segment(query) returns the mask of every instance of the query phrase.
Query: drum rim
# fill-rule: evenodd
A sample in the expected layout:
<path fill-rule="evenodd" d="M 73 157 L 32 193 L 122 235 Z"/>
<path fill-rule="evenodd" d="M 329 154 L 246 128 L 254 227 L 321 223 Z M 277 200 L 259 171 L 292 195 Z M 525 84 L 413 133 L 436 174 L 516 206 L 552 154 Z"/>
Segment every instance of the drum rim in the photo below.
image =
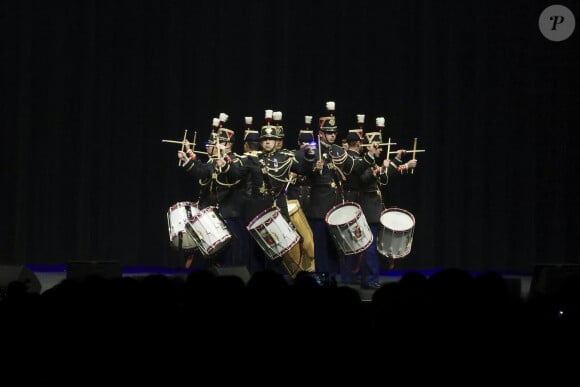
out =
<path fill-rule="evenodd" d="M 210 257 L 219 252 L 229 244 L 233 237 L 233 235 L 227 226 L 227 224 L 217 215 L 216 207 L 210 205 L 198 211 L 189 221 L 190 226 L 193 230 L 194 234 L 192 237 L 198 250 L 206 257 Z M 197 223 L 199 221 L 202 228 L 203 228 L 202 216 L 213 216 L 217 217 L 218 221 L 224 225 L 227 233 L 211 243 L 212 244 L 207 243 L 207 248 L 204 247 L 204 243 L 198 240 L 199 236 L 197 230 L 193 228 Z"/>
<path fill-rule="evenodd" d="M 231 233 L 225 235 L 221 238 L 210 245 L 209 244 L 207 249 L 205 249 L 206 253 L 204 255 L 208 256 L 208 257 L 216 254 L 222 250 L 229 245 L 229 241 L 231 241 L 233 237 Z M 202 250 L 201 245 L 198 249 Z M 224 242 L 228 242 L 228 243 L 224 243 Z M 203 255 L 203 250 L 202 253 Z"/>
<path fill-rule="evenodd" d="M 377 248 L 377 251 L 382 255 L 383 255 L 388 258 L 396 259 L 403 258 L 410 254 L 411 250 L 412 250 L 410 245 L 406 250 L 399 254 L 386 254 L 381 251 Z"/>
<path fill-rule="evenodd" d="M 405 233 L 409 231 L 414 229 L 416 225 L 415 218 L 413 214 L 407 210 L 397 207 L 392 207 L 384 209 L 380 214 L 379 219 L 380 224 L 383 228 L 387 229 L 392 232 L 397 233 Z M 387 213 L 388 212 L 392 212 L 395 211 L 401 212 L 407 215 L 411 218 L 412 222 L 412 226 L 406 229 L 402 230 L 396 230 L 386 227 L 381 220 L 383 215 Z"/>
<path fill-rule="evenodd" d="M 373 236 L 371 232 L 371 237 L 367 243 L 365 245 L 353 250 L 349 250 L 345 252 L 343 253 L 347 255 L 352 255 L 360 253 L 368 249 L 370 246 L 374 241 L 374 234 Z"/>
<path fill-rule="evenodd" d="M 346 202 L 340 203 L 334 206 L 330 209 L 327 212 L 325 216 L 325 223 L 330 226 L 334 226 L 339 227 L 346 225 L 350 225 L 356 222 L 356 220 L 360 219 L 362 212 L 362 208 L 360 204 L 352 201 L 348 201 Z M 333 224 L 329 224 L 328 219 L 333 212 L 337 209 L 341 207 L 345 207 L 348 205 L 354 205 L 358 210 L 357 216 L 353 219 L 348 222 L 349 223 Z"/>
<path fill-rule="evenodd" d="M 254 235 L 264 229 L 268 225 L 275 221 L 279 217 L 290 227 L 294 226 L 284 218 L 279 207 L 273 206 L 263 210 L 257 215 L 247 224 L 246 228 L 255 239 Z M 281 257 L 293 248 L 300 240 L 301 236 L 295 229 L 295 236 L 290 245 L 285 247 L 282 251 L 278 252 L 272 251 L 265 251 L 261 243 L 257 241 L 259 246 L 269 259 L 273 260 Z M 274 213 L 257 226 L 256 224 L 257 221 L 270 212 Z"/>
<path fill-rule="evenodd" d="M 257 215 L 246 225 L 246 229 L 248 230 L 252 230 L 254 225 L 256 222 L 258 220 L 264 215 L 270 212 L 272 212 L 276 213 L 275 217 L 282 213 L 280 211 L 277 207 L 270 207 L 262 211 Z"/>
<path fill-rule="evenodd" d="M 185 201 L 181 201 L 183 202 L 177 202 L 170 206 L 168 211 L 171 211 L 175 209 L 185 207 L 189 205 L 191 208 L 192 206 L 197 208 L 197 202 Z M 192 204 L 193 202 L 193 206 Z"/>
<path fill-rule="evenodd" d="M 218 212 L 214 210 L 216 209 L 216 207 L 211 205 L 199 210 L 199 207 L 196 206 L 195 208 L 199 211 L 196 212 L 198 213 L 192 214 L 191 221 L 195 221 L 196 220 L 201 216 L 206 214 L 210 212 Z"/>

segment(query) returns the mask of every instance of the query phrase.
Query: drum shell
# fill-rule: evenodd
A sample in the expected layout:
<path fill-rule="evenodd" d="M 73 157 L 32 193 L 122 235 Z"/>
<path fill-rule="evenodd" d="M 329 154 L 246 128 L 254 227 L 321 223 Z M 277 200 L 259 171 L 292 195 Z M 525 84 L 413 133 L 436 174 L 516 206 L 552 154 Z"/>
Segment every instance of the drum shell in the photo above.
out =
<path fill-rule="evenodd" d="M 289 224 L 283 216 L 277 207 L 272 207 L 263 211 L 250 221 L 246 227 L 254 239 L 267 256 L 272 260 L 283 256 L 299 242 L 300 238 L 294 227 Z"/>
<path fill-rule="evenodd" d="M 218 214 L 214 206 L 208 206 L 195 215 L 189 223 L 187 229 L 195 240 L 200 252 L 205 256 L 211 256 L 216 254 L 228 246 L 232 239 L 232 235 L 223 219 Z"/>
<path fill-rule="evenodd" d="M 399 208 L 394 207 L 385 209 L 381 213 L 380 222 L 381 226 L 378 233 L 377 250 L 386 257 L 395 259 L 407 256 L 411 251 L 415 226 L 415 217 L 409 211 Z"/>
<path fill-rule="evenodd" d="M 183 201 L 185 202 L 178 202 L 169 207 L 167 214 L 168 227 L 170 244 L 173 248 L 185 250 L 196 249 L 197 245 L 191 234 L 187 232 L 187 224 L 194 218 L 192 217 L 200 212 L 195 202 Z"/>
<path fill-rule="evenodd" d="M 345 202 L 335 206 L 328 211 L 325 217 L 325 221 L 328 227 L 330 233 L 337 247 L 343 254 L 348 255 L 357 254 L 364 251 L 370 246 L 374 239 L 373 235 L 359 204 L 354 202 Z"/>

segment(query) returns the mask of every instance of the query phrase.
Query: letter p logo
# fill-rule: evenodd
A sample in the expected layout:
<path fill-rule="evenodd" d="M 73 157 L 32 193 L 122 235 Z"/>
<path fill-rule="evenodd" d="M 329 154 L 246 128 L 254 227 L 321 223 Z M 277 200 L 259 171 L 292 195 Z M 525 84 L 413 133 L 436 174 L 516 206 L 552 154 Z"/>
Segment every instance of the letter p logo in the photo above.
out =
<path fill-rule="evenodd" d="M 552 41 L 562 41 L 568 38 L 573 32 L 575 28 L 575 19 L 573 13 L 567 7 L 560 5 L 551 5 L 543 10 L 539 18 L 539 28 L 544 37 Z"/>

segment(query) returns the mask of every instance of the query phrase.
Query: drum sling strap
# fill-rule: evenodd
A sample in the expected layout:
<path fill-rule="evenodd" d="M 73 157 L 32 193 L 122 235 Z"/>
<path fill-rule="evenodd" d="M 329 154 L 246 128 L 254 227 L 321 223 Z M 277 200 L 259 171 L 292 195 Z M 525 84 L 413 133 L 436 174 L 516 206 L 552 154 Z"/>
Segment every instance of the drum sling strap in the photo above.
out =
<path fill-rule="evenodd" d="M 344 204 L 345 201 L 343 184 L 341 183 L 346 180 L 346 177 L 340 168 L 335 165 L 334 160 L 331 155 L 331 161 L 327 164 L 328 168 L 331 172 L 333 177 L 333 180 L 338 183 L 337 184 L 341 200 Z"/>

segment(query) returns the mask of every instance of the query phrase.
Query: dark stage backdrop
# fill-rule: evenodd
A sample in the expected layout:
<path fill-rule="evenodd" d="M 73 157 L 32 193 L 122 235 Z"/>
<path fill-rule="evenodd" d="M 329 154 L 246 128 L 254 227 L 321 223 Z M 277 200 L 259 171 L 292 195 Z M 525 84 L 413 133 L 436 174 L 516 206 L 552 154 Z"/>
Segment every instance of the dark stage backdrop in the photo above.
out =
<path fill-rule="evenodd" d="M 340 140 L 355 125 L 357 113 L 367 115 L 367 130 L 373 129 L 375 117 L 386 116 L 385 136 L 409 149 L 417 137 L 419 166 L 413 175 L 387 187 L 386 204 L 406 209 L 416 216 L 412 254 L 400 260 L 399 269 L 426 269 L 456 267 L 472 270 L 530 271 L 535 263 L 570 263 L 579 261 L 578 167 L 580 87 L 580 30 L 563 42 L 548 41 L 537 28 L 539 15 L 551 2 L 529 0 L 480 2 L 428 1 L 222 1 L 218 0 L 174 1 L 51 1 L 5 1 L 1 8 L 2 62 L 2 171 L 4 196 L 0 253 L 3 263 L 60 265 L 70 260 L 117 260 L 126 266 L 182 267 L 182 257 L 169 247 L 166 213 L 171 204 L 193 199 L 197 187 L 177 166 L 178 145 L 162 143 L 162 139 L 181 139 L 186 128 L 201 143 L 208 138 L 212 118 L 225 111 L 231 117 L 227 126 L 238 131 L 235 149 L 240 152 L 244 116 L 253 116 L 256 129 L 263 123 L 264 109 L 282 110 L 288 148 L 293 148 L 305 115 L 324 115 L 326 101 L 335 101 Z M 576 16 L 580 17 L 579 1 L 562 1 Z"/>

